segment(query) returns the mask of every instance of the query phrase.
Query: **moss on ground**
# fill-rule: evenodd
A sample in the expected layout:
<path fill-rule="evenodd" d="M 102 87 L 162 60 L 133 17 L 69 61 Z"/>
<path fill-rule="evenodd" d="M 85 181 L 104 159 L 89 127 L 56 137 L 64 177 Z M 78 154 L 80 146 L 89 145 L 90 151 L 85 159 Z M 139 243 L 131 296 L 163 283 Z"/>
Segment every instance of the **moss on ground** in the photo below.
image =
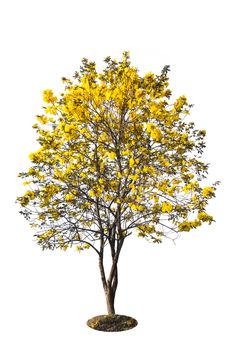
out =
<path fill-rule="evenodd" d="M 107 315 L 100 315 L 92 318 L 87 321 L 87 325 L 91 328 L 96 330 L 108 332 L 115 332 L 128 330 L 134 328 L 138 324 L 136 320 L 133 318 L 128 316 L 120 315 L 111 315 L 113 316 Z"/>

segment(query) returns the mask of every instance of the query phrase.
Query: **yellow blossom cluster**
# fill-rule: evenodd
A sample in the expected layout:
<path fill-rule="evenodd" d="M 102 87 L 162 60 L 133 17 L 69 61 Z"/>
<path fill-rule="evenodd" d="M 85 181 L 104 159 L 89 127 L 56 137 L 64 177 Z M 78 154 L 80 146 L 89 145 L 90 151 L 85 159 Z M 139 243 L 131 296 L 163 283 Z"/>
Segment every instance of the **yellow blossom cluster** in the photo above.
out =
<path fill-rule="evenodd" d="M 50 89 L 46 89 L 48 90 L 44 90 L 43 93 L 43 98 L 44 102 L 49 103 L 53 103 L 57 101 L 57 97 L 55 96 L 54 95 L 52 90 Z"/>

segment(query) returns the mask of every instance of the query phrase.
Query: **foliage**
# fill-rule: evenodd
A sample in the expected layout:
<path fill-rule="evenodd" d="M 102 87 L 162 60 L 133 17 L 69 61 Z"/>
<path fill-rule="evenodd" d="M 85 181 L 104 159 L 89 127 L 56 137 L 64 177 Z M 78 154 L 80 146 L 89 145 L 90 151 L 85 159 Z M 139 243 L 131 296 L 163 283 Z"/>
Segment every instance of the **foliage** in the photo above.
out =
<path fill-rule="evenodd" d="M 38 135 L 39 149 L 29 155 L 32 165 L 27 172 L 20 172 L 19 177 L 27 180 L 23 183 L 29 187 L 25 194 L 16 198 L 22 208 L 20 211 L 37 231 L 35 237 L 42 249 L 67 248 L 75 245 L 78 251 L 92 247 L 99 252 L 96 242 L 104 236 L 104 244 L 123 239 L 134 232 L 152 242 L 160 243 L 163 237 L 175 239 L 181 231 L 188 231 L 199 226 L 204 222 L 211 224 L 215 219 L 205 211 L 209 200 L 214 197 L 218 181 L 208 187 L 202 187 L 202 181 L 208 173 L 208 165 L 200 160 L 205 144 L 205 130 L 196 130 L 193 122 L 184 121 L 192 108 L 184 95 L 177 98 L 174 103 L 170 103 L 171 92 L 168 86 L 168 78 L 169 66 L 165 66 L 160 75 L 155 75 L 150 72 L 141 77 L 137 68 L 131 65 L 129 53 L 124 51 L 121 61 L 117 62 L 109 57 L 105 59 L 105 68 L 102 73 L 97 72 L 95 63 L 84 58 L 79 72 L 75 72 L 73 79 L 62 78 L 64 90 L 59 96 L 55 96 L 52 90 L 48 89 L 43 92 L 44 114 L 36 116 L 38 122 L 32 125 Z"/>

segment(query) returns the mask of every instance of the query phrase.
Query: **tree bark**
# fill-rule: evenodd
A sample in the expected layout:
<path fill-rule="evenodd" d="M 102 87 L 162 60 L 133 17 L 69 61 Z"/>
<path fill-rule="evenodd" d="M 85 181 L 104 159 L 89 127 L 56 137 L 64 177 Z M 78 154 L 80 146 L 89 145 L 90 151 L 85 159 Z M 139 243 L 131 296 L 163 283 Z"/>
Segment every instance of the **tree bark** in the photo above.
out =
<path fill-rule="evenodd" d="M 105 289 L 105 293 L 107 305 L 107 310 L 109 315 L 115 315 L 115 308 L 114 306 L 116 291 L 118 284 L 118 267 L 117 267 L 119 255 L 123 244 L 124 239 L 117 243 L 117 247 L 116 251 L 113 245 L 111 246 L 112 256 L 112 265 L 109 276 L 108 280 L 106 282 L 107 285 Z"/>
<path fill-rule="evenodd" d="M 115 297 L 115 293 L 112 287 L 108 285 L 105 291 L 105 295 L 106 299 L 107 309 L 108 315 L 115 315 L 115 310 L 114 303 Z"/>
<path fill-rule="evenodd" d="M 122 241 L 119 245 L 117 250 L 113 256 L 111 269 L 110 272 L 109 277 L 107 280 L 106 278 L 104 266 L 103 261 L 103 254 L 99 254 L 99 265 L 101 278 L 105 294 L 106 301 L 107 307 L 107 311 L 109 315 L 115 315 L 115 308 L 114 306 L 116 291 L 118 283 L 118 270 L 117 265 L 120 252 L 121 248 L 123 244 L 123 239 Z"/>

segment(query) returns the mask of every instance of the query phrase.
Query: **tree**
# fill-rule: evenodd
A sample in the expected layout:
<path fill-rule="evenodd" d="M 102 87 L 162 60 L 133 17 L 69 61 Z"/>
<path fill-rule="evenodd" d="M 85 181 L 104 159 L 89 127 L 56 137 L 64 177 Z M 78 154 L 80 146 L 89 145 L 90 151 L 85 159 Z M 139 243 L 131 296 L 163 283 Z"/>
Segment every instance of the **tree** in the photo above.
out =
<path fill-rule="evenodd" d="M 205 144 L 205 130 L 196 130 L 193 122 L 186 122 L 184 118 L 189 115 L 192 105 L 188 104 L 186 97 L 182 95 L 170 104 L 171 91 L 168 87 L 168 78 L 169 66 L 165 66 L 159 76 L 150 72 L 141 77 L 137 68 L 131 65 L 129 52 L 123 52 L 121 61 L 105 58 L 105 68 L 102 73 L 97 72 L 95 63 L 84 58 L 79 72 L 75 72 L 73 79 L 62 78 L 64 85 L 64 91 L 58 98 L 50 89 L 43 91 L 44 113 L 37 116 L 38 123 L 32 125 L 38 135 L 37 140 L 41 147 L 35 152 L 29 155 L 32 165 L 27 172 L 19 172 L 19 177 L 28 180 L 23 184 L 30 187 L 25 194 L 17 199 L 22 208 L 20 212 L 37 231 L 35 238 L 42 249 L 69 248 L 75 246 L 78 251 L 91 248 L 96 252 L 109 315 L 115 315 L 114 301 L 118 282 L 118 271 L 117 266 L 120 253 L 126 238 L 135 233 L 153 243 L 161 243 L 163 238 L 177 239 L 181 232 L 196 228 L 204 222 L 211 224 L 215 219 L 205 211 L 209 199 L 215 196 L 217 181 L 211 186 L 203 187 L 202 182 L 208 175 L 208 165 L 200 160 Z M 109 276 L 105 276 L 104 253 L 106 246 L 110 247 L 112 263 Z"/>

